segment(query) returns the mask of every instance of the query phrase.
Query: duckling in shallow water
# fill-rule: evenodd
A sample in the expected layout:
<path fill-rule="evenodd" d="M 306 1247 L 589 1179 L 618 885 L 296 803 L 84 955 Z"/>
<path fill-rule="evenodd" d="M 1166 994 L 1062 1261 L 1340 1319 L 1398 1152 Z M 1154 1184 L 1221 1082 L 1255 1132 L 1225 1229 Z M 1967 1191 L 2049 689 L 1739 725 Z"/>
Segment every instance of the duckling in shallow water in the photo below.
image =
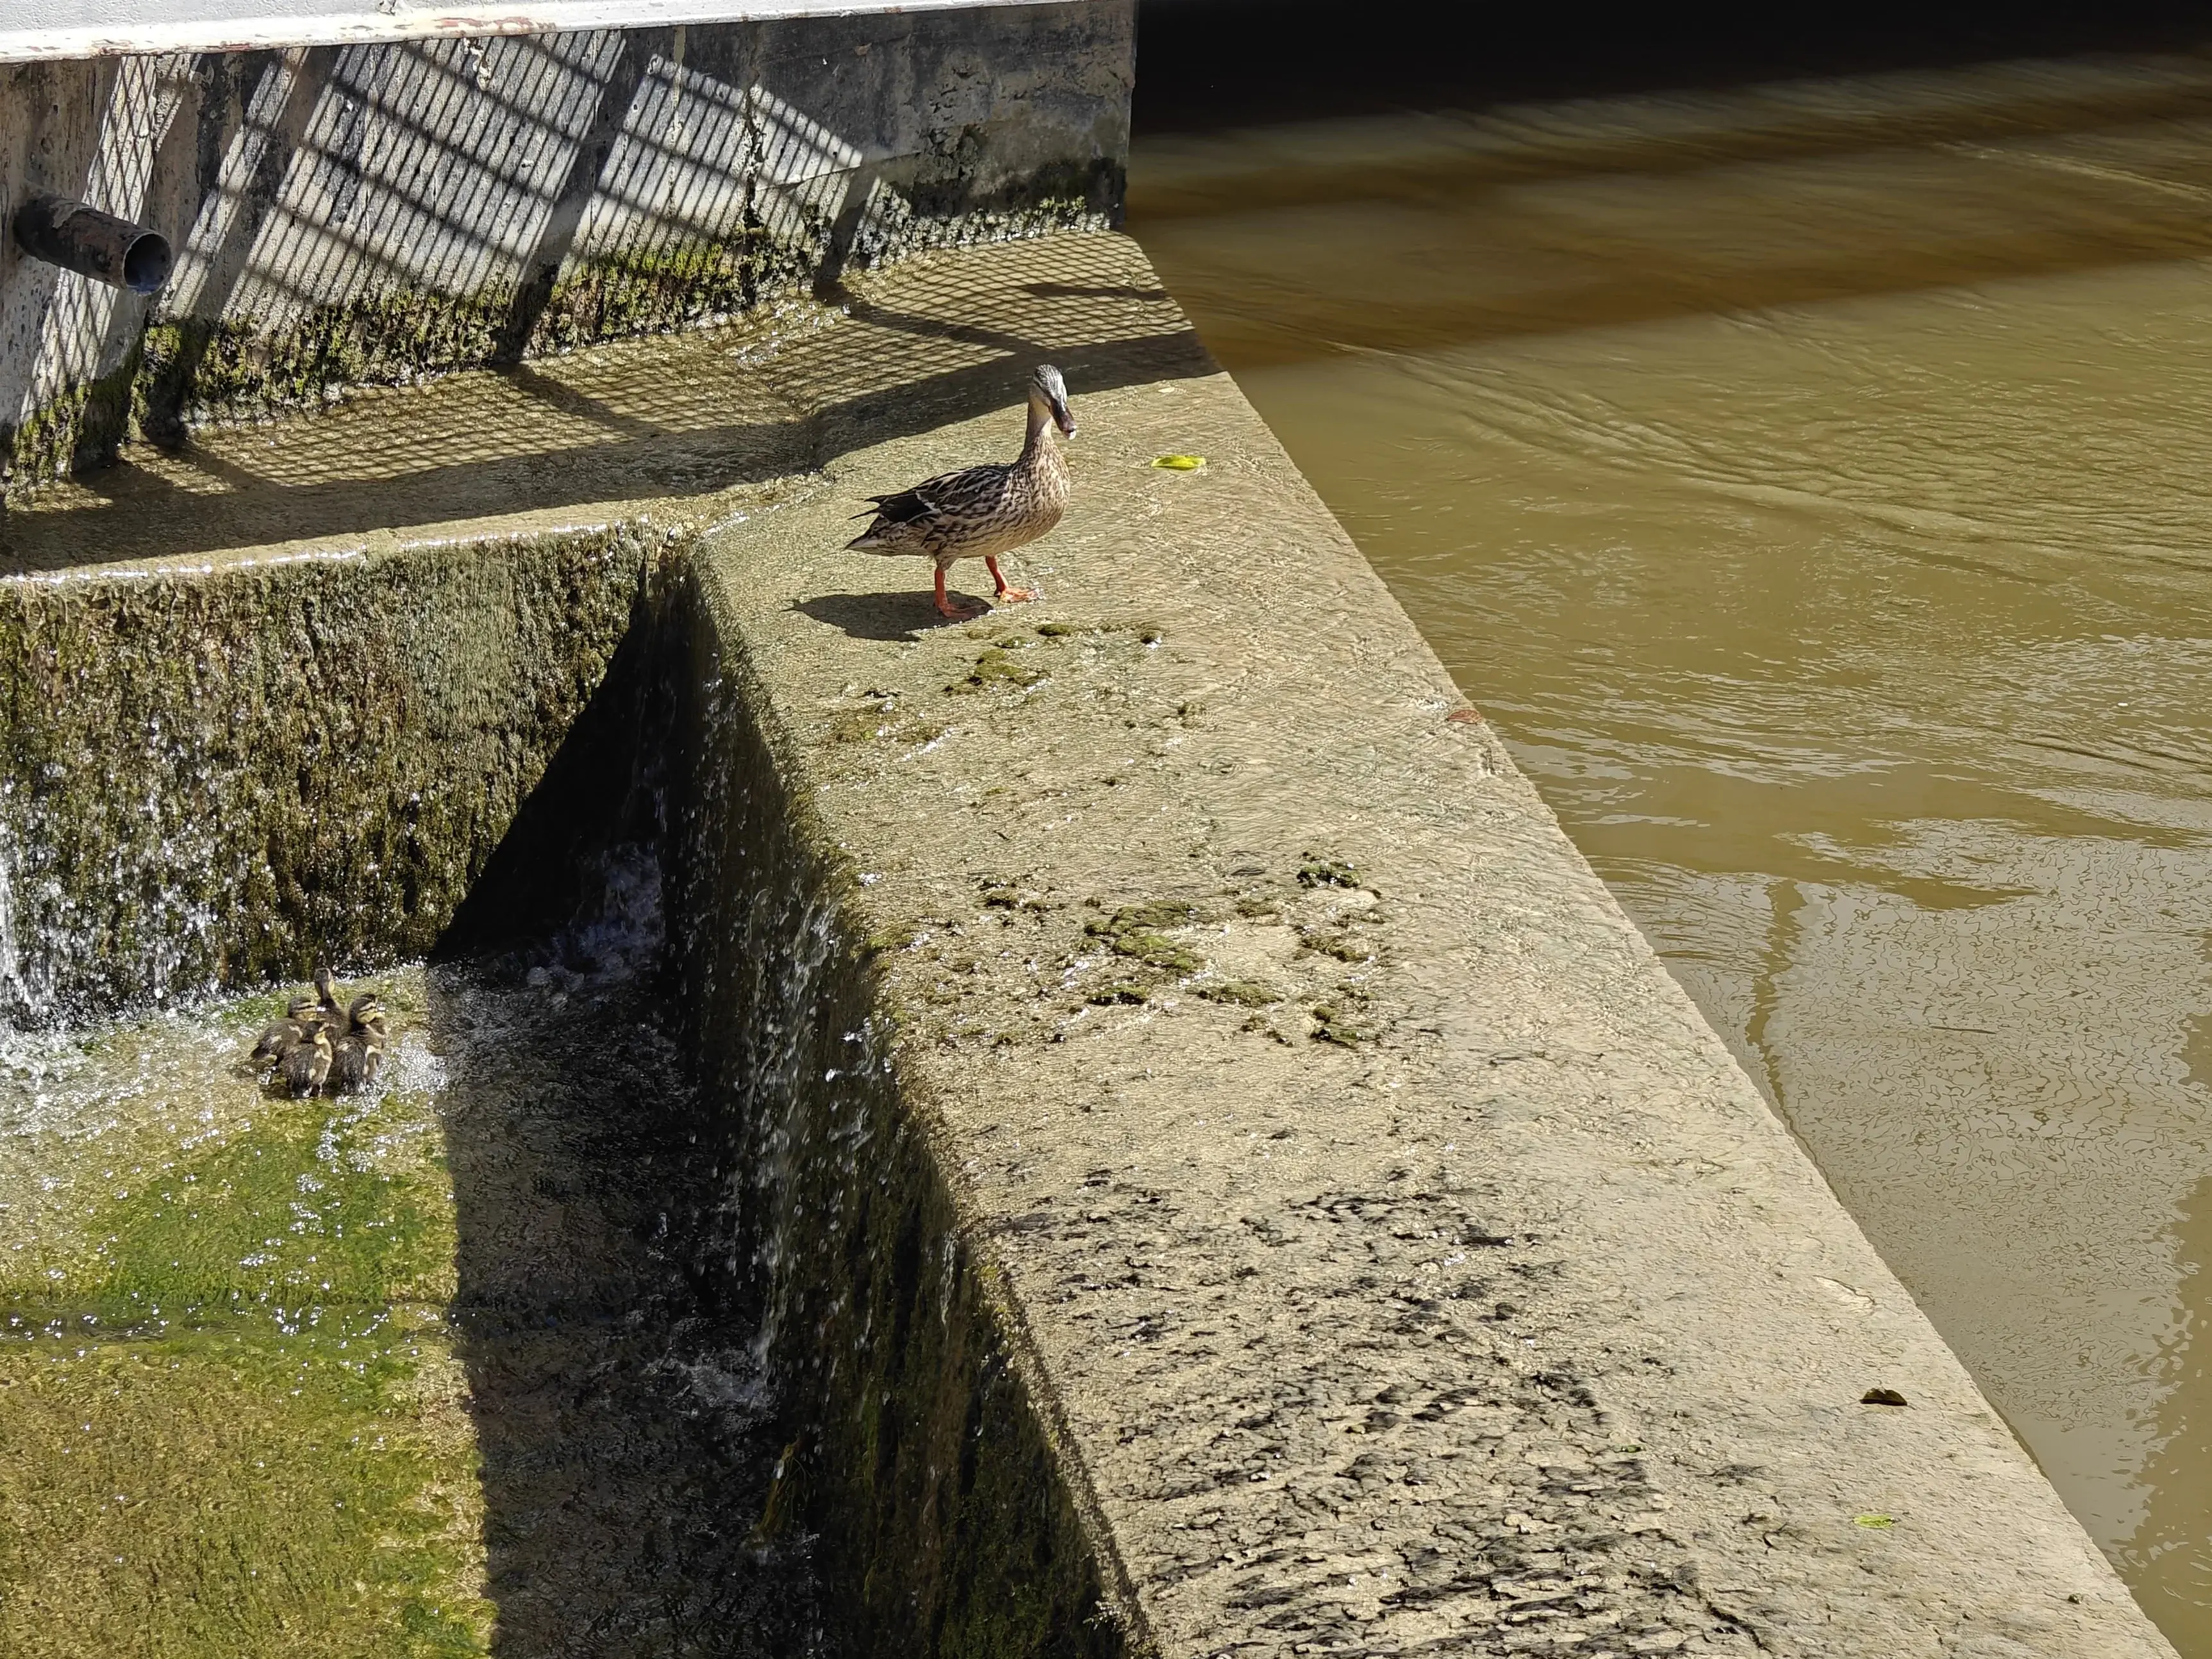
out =
<path fill-rule="evenodd" d="M 319 966 L 313 971 L 313 980 L 318 994 L 319 1015 L 323 1023 L 334 1028 L 334 1035 L 346 1029 L 348 1020 L 346 1009 L 337 998 L 335 978 L 328 966 Z"/>
<path fill-rule="evenodd" d="M 307 1098 L 321 1088 L 330 1074 L 333 1060 L 333 1048 L 327 1026 L 318 1023 L 304 1039 L 284 1050 L 280 1069 L 284 1083 L 295 1098 Z"/>
<path fill-rule="evenodd" d="M 334 1044 L 330 1076 L 332 1088 L 343 1093 L 357 1092 L 373 1083 L 380 1067 L 381 1057 L 389 1036 L 380 999 L 372 991 L 357 996 L 347 1009 L 348 1028 Z"/>
<path fill-rule="evenodd" d="M 1071 439 L 1078 432 L 1061 374 L 1054 366 L 1038 366 L 1029 385 L 1026 441 L 1017 461 L 980 465 L 934 477 L 902 492 L 872 498 L 874 518 L 862 535 L 847 545 L 854 550 L 932 557 L 936 562 L 934 602 L 939 614 L 953 619 L 974 613 L 954 604 L 945 590 L 947 572 L 962 557 L 981 556 L 995 584 L 997 600 L 1010 603 L 1033 598 L 1032 592 L 1011 587 L 1000 569 L 996 556 L 1030 543 L 1052 530 L 1064 513 L 1071 493 L 1071 474 L 1049 430 L 1054 426 Z"/>
<path fill-rule="evenodd" d="M 257 1069 L 264 1069 L 280 1060 L 286 1050 L 304 1039 L 319 1004 L 315 998 L 302 996 L 292 998 L 284 1017 L 264 1027 L 251 1053 L 251 1060 Z"/>

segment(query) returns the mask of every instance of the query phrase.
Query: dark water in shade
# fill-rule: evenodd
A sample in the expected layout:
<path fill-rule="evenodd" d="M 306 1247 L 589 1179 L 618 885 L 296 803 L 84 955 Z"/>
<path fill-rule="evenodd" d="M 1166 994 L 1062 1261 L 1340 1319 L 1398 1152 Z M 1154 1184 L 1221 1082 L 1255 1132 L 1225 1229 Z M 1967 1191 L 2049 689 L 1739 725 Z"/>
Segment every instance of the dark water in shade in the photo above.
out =
<path fill-rule="evenodd" d="M 2212 1656 L 2212 55 L 2133 51 L 1488 106 L 1482 112 L 1352 117 L 1142 138 L 1133 166 L 1129 223 L 1172 290 L 1607 878 L 2185 1656 Z"/>

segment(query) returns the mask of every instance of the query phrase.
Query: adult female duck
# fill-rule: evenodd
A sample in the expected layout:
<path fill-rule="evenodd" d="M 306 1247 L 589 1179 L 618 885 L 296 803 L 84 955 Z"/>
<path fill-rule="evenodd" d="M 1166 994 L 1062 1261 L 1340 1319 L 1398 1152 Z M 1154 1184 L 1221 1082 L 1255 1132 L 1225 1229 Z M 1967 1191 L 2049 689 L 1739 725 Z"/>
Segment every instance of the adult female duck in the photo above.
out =
<path fill-rule="evenodd" d="M 1029 384 L 1026 442 L 1019 457 L 1012 463 L 982 464 L 930 479 L 904 492 L 872 498 L 874 521 L 848 548 L 885 554 L 926 556 L 935 560 L 935 605 L 940 615 L 955 619 L 976 613 L 957 604 L 946 593 L 946 574 L 957 560 L 983 557 L 1000 602 L 1020 602 L 1034 596 L 1008 584 L 998 565 L 997 556 L 1036 541 L 1058 524 L 1070 497 L 1070 475 L 1050 428 L 1073 438 L 1078 428 L 1059 370 L 1046 364 L 1036 368 Z"/>

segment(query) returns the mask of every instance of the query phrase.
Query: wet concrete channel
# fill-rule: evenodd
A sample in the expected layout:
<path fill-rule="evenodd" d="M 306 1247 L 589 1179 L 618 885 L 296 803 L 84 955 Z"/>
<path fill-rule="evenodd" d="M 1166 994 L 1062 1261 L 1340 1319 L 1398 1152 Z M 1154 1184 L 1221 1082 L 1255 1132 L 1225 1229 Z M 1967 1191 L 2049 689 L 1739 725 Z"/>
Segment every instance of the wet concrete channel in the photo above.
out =
<path fill-rule="evenodd" d="M 9 1526 L 0 1630 L 14 1654 L 449 1652 L 790 1655 L 820 1650 L 804 1539 L 759 1529 L 780 1448 L 752 1336 L 700 1293 L 714 1189 L 686 1068 L 634 981 L 557 990 L 487 968 L 410 968 L 376 977 L 402 1029 L 390 1078 L 369 1097 L 295 1101 L 244 1076 L 243 1054 L 275 999 L 204 1007 L 73 1036 L 17 1036 L 7 1057 L 6 1495 Z"/>
<path fill-rule="evenodd" d="M 67 1610 L 119 1524 L 158 1499 L 185 1567 L 227 1587 L 274 1530 L 374 1558 L 353 1579 L 301 1544 L 337 1652 L 355 1629 L 422 1652 L 1423 1651 L 2159 1654 L 2160 1639 L 1226 378 L 1125 239 L 1078 233 L 927 256 L 737 327 L 361 397 L 325 420 L 215 431 L 174 457 L 136 454 L 8 521 L 9 629 L 31 690 L 15 718 L 62 813 L 7 848 L 17 974 L 40 937 L 50 1008 L 150 984 L 178 1010 L 16 1057 L 24 1157 L 70 1160 L 73 1262 L 19 1275 L 19 1365 L 40 1457 L 78 1456 L 65 1420 L 104 1383 L 116 1422 L 161 1423 L 175 1345 L 258 1342 L 260 1371 L 218 1356 L 247 1396 L 295 1373 L 294 1480 L 214 1511 L 196 1477 L 137 1493 L 113 1465 L 55 1486 L 49 1612 Z M 1021 562 L 1036 604 L 942 627 L 909 570 L 841 549 L 856 499 L 1010 445 L 1019 378 L 1040 358 L 1066 369 L 1082 419 L 1076 512 Z M 227 974 L 260 979 L 337 929 L 349 973 L 390 985 L 414 1035 L 387 1092 L 358 1104 L 271 1104 L 231 1068 L 264 1002 L 204 1001 Z M 86 903 L 96 877 L 176 864 L 174 823 L 142 802 L 191 800 L 188 927 Z M 159 1254 L 205 1184 L 248 1247 L 179 1287 Z M 359 1204 L 364 1232 L 407 1235 L 323 1293 L 321 1238 Z M 483 457 L 550 403 L 579 411 L 568 450 Z M 224 1651 L 311 1651 L 273 1597 Z M 112 1345 L 53 1333 L 85 1316 L 127 1323 Z M 449 517 L 482 463 L 489 518 Z M 255 843 L 311 848 L 270 881 Z M 398 456 L 398 476 L 356 477 L 353 458 Z"/>

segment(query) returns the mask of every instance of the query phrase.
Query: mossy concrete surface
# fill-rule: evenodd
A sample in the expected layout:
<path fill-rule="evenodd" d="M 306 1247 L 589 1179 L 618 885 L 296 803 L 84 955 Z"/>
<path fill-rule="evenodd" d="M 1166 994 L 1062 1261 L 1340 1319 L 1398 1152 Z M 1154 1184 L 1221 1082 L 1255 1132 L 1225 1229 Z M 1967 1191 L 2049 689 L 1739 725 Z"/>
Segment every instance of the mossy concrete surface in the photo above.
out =
<path fill-rule="evenodd" d="M 113 1026 L 92 1037 L 10 1039 L 0 1079 L 0 1650 L 22 1659 L 116 1656 L 467 1656 L 564 1653 L 781 1659 L 811 1650 L 814 1618 L 804 1539 L 757 1535 L 779 1443 L 745 1338 L 693 1293 L 708 1194 L 689 1073 L 635 985 L 546 991 L 453 967 L 379 976 L 398 1038 L 385 1083 L 368 1095 L 294 1101 L 262 1087 L 241 1058 L 281 998 L 263 997 Z"/>
<path fill-rule="evenodd" d="M 665 540 L 650 524 L 599 524 L 405 544 L 387 532 L 337 546 L 264 548 L 196 567 L 0 582 L 0 875 L 7 1011 L 19 1020 L 48 1020 L 304 975 L 314 963 L 424 955 L 437 940 L 599 683 L 627 630 Z"/>
<path fill-rule="evenodd" d="M 464 1371 L 443 1311 L 455 1292 L 452 1183 L 414 1038 L 395 1089 L 354 1100 L 270 1099 L 237 1064 L 274 998 L 210 1010 L 189 1023 L 161 1018 L 10 1053 L 0 1216 L 0 1648 L 16 1655 L 483 1654 L 492 1626 L 481 1556 L 482 1502 Z M 398 1020 L 421 1024 L 420 976 L 388 990 Z"/>
<path fill-rule="evenodd" d="M 710 1188 L 687 1294 L 764 1357 L 775 1450 L 748 1537 L 769 1550 L 812 1540 L 833 1650 L 900 1655 L 1379 1652 L 2158 1656 L 2171 1653 L 1231 384 L 1213 369 L 1132 244 L 1091 234 L 941 254 L 853 281 L 840 304 L 693 365 L 710 395 L 782 409 L 773 452 L 732 441 L 728 491 L 671 503 L 641 444 L 630 485 L 563 505 L 559 457 L 528 521 L 411 533 L 381 570 L 424 569 L 424 599 L 326 560 L 266 614 L 360 639 L 362 670 L 427 642 L 501 567 L 590 596 L 531 614 L 503 707 L 542 708 L 547 737 L 627 644 L 645 742 L 582 744 L 605 762 L 599 794 L 656 803 L 677 990 L 665 1009 L 699 1068 L 697 1104 L 667 1150 Z M 844 551 L 863 498 L 1016 448 L 1021 384 L 1039 360 L 1065 370 L 1080 421 L 1070 516 L 1009 572 L 1043 598 L 949 626 L 929 606 L 927 566 Z M 38 731 L 86 722 L 125 803 L 196 786 L 101 705 L 73 705 L 21 646 L 21 675 L 51 687 Z M 95 638 L 131 580 L 42 566 L 12 585 L 25 611 L 93 602 L 26 638 Z M 543 1514 L 526 1480 L 566 1419 L 550 1367 L 522 1414 L 486 1516 Z M 288 571 L 241 555 L 148 578 L 173 621 Z M 593 796 L 592 768 L 562 757 L 516 818 L 510 845 L 559 845 L 543 821 Z M 227 717 L 126 627 L 114 633 L 203 746 Z M 512 713 L 446 730 L 483 734 L 475 772 L 426 742 L 404 764 L 432 779 L 525 777 L 493 735 Z M 318 500 L 408 512 L 405 469 L 363 460 L 375 486 Z M 478 1138 L 486 1193 L 521 1191 L 506 1118 Z M 245 882 L 210 941 L 251 937 L 283 895 Z M 413 802 L 391 784 L 355 834 L 387 847 Z M 268 468 L 315 452 L 313 422 L 269 431 Z M 669 1406 L 641 1386 L 606 1416 L 653 1423 Z M 456 1152 L 456 1254 L 465 1291 L 472 1234 Z M 72 657 L 105 699 L 130 694 L 89 656 Z M 497 790 L 471 821 L 489 835 L 510 810 Z M 511 1560 L 554 1559 L 526 1524 Z M 569 1123 L 617 1123 L 619 1108 L 577 1105 Z"/>

